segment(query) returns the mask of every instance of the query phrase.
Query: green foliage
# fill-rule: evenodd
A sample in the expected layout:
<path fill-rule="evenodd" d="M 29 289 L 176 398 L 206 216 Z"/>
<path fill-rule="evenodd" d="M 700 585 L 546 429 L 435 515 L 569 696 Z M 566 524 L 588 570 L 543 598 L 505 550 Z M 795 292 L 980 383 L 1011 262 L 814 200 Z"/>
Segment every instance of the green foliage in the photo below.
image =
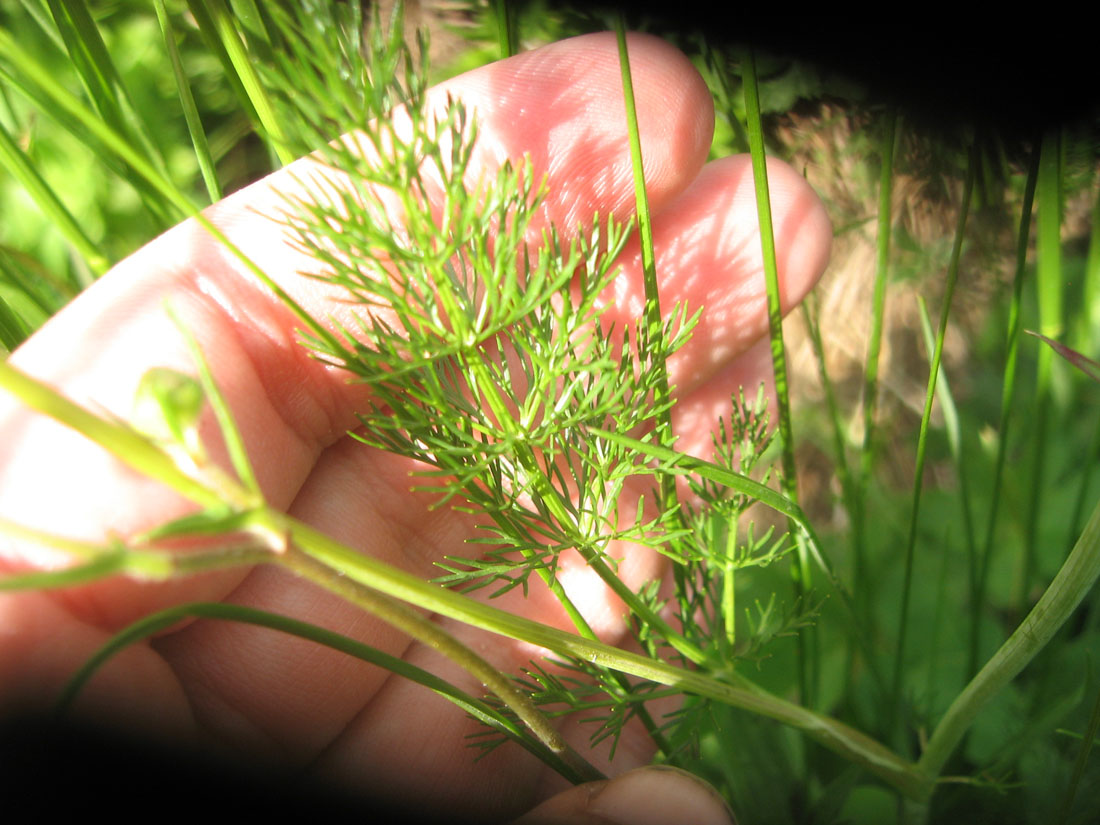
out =
<path fill-rule="evenodd" d="M 1079 255 L 1060 244 L 1067 189 L 1096 187 L 1089 139 L 1061 133 L 1044 138 L 1040 188 L 1041 285 L 1026 264 L 1035 180 L 977 142 L 970 166 L 982 205 L 1005 197 L 1021 210 L 1014 296 L 998 296 L 967 375 L 948 384 L 940 356 L 954 312 L 939 286 L 929 293 L 942 302 L 913 482 L 894 487 L 881 457 L 876 341 L 860 382 L 869 391 L 863 444 L 851 444 L 843 428 L 844 400 L 832 394 L 822 454 L 832 449 L 853 531 L 816 532 L 795 498 L 805 421 L 780 407 L 781 443 L 775 443 L 762 396 L 738 394 L 708 463 L 680 454 L 661 432 L 671 404 L 662 381 L 664 362 L 687 340 L 697 315 L 676 307 L 658 324 L 655 291 L 640 322 L 619 328 L 602 320 L 599 300 L 632 227 L 597 215 L 582 226 L 530 229 L 546 192 L 520 157 L 477 182 L 468 172 L 478 127 L 459 101 L 428 114 L 426 39 L 416 59 L 405 48 L 399 14 L 388 28 L 357 3 L 220 1 L 94 4 L 1 0 L 7 34 L 0 41 L 0 344 L 10 350 L 113 262 L 193 208 L 303 153 L 316 152 L 315 172 L 285 211 L 297 244 L 318 263 L 313 276 L 339 287 L 359 312 L 350 326 L 328 335 L 318 320 L 301 317 L 314 355 L 373 388 L 361 414 L 363 442 L 420 461 L 441 506 L 465 507 L 482 529 L 470 556 L 445 559 L 436 583 L 417 581 L 310 531 L 264 503 L 231 415 L 196 350 L 198 380 L 160 371 L 147 376 L 133 428 L 90 415 L 3 364 L 1 385 L 199 503 L 200 513 L 108 547 L 85 546 L 0 523 L 3 532 L 61 547 L 77 562 L 70 570 L 5 578 L 4 589 L 68 586 L 117 573 L 154 580 L 229 564 L 280 563 L 450 655 L 488 687 L 488 697 L 472 697 L 422 671 L 309 626 L 207 605 L 186 606 L 191 615 L 258 623 L 342 649 L 442 693 L 489 726 L 479 749 L 516 741 L 576 782 L 596 773 L 558 739 L 547 719 L 578 712 L 596 743 L 616 738 L 632 718 L 649 729 L 661 758 L 705 775 L 731 800 L 742 822 L 886 822 L 897 814 L 897 791 L 931 821 L 1086 821 L 1097 800 L 1095 648 L 1100 607 L 1090 590 L 1100 553 L 1094 524 L 1078 542 L 1100 439 L 1092 388 L 1057 378 L 1053 362 L 1019 340 L 1019 324 L 1036 322 L 1057 351 L 1091 370 L 1100 264 L 1100 232 Z M 720 52 L 704 44 L 693 56 L 711 84 L 723 122 L 715 149 L 751 148 L 761 170 L 767 117 L 833 87 L 805 66 Z M 929 282 L 929 270 L 949 262 L 952 289 L 972 227 L 930 240 L 891 220 L 889 192 L 895 170 L 895 118 L 891 112 L 846 157 L 882 153 L 866 179 L 882 189 L 875 320 L 881 325 L 886 291 Z M 626 604 L 640 655 L 602 646 L 557 582 L 558 558 L 575 549 Z M 584 15 L 557 17 L 532 3 L 504 25 L 476 3 L 470 45 L 459 66 L 489 59 L 502 33 L 509 49 L 594 26 Z M 518 674 L 502 675 L 406 607 L 407 603 L 553 651 Z M 575 624 L 575 635 L 532 624 L 461 595 L 526 590 L 532 573 L 550 586 Z M 674 590 L 623 584 L 608 548 L 616 540 L 654 547 L 675 565 Z M 237 477 L 215 471 L 194 434 L 195 415 L 205 402 L 214 408 Z M 931 149 L 936 191 L 953 192 L 965 162 L 956 146 Z M 123 646 L 185 614 L 151 616 L 113 641 L 79 678 Z M 210 553 L 177 557 L 157 542 L 188 535 L 214 537 Z M 666 718 L 652 718 L 646 703 L 683 694 L 684 704 Z M 783 365 L 774 270 L 770 286 L 773 349 Z M 1084 281 L 1081 301 L 1064 300 L 1061 272 Z M 1020 463 L 1033 450 L 1044 494 Z M 781 514 L 787 529 L 760 515 L 757 501 Z M 693 494 L 682 502 L 669 493 L 680 477 Z M 813 342 L 823 378 L 829 340 Z M 942 768 L 964 779 L 931 787 Z M 1024 413 L 1017 394 L 1048 418 Z M 1073 330 L 1075 348 L 1052 340 Z M 889 740 L 894 753 L 859 731 Z"/>

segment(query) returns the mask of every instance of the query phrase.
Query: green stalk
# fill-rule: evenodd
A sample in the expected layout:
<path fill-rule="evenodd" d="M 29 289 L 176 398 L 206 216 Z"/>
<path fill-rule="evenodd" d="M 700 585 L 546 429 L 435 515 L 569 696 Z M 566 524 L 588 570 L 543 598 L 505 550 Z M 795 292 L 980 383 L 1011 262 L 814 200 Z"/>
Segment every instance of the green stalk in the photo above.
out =
<path fill-rule="evenodd" d="M 754 54 L 751 48 L 746 51 L 743 66 L 744 92 L 767 296 L 769 331 L 777 404 L 777 423 L 782 449 L 781 488 L 790 501 L 798 502 L 797 477 L 790 412 L 788 376 L 782 326 L 782 316 L 762 124 Z M 800 691 L 803 701 L 810 706 L 814 705 L 820 668 L 820 662 L 816 636 L 812 627 L 799 627 L 798 632 L 798 666 Z M 803 601 L 812 587 L 810 556 L 803 533 L 791 526 L 796 540 L 797 553 L 796 562 L 791 569 L 796 600 Z"/>
<path fill-rule="evenodd" d="M 968 674 L 972 676 L 977 672 L 980 652 L 980 627 L 992 552 L 994 532 L 999 510 L 1015 386 L 1021 325 L 1021 301 L 1028 249 L 1032 210 L 1038 176 L 1040 151 L 1037 143 L 1032 152 L 1026 181 L 1017 241 L 1013 290 L 1009 308 L 1005 369 L 1003 378 L 994 474 L 991 504 L 981 551 L 976 570 L 972 567 L 970 574 L 971 589 Z"/>
<path fill-rule="evenodd" d="M 61 232 L 97 276 L 106 272 L 110 265 L 107 258 L 87 235 L 50 186 L 41 176 L 33 164 L 0 122 L 0 162 L 22 186 L 54 228 Z"/>
<path fill-rule="evenodd" d="M 1061 257 L 1061 227 L 1062 219 L 1061 198 L 1062 180 L 1061 157 L 1061 133 L 1057 130 L 1043 136 L 1037 185 L 1038 213 L 1038 229 L 1036 243 L 1040 334 L 1056 340 L 1063 333 L 1063 311 Z M 1017 609 L 1022 615 L 1036 570 L 1036 547 L 1038 540 L 1038 524 L 1044 484 L 1046 452 L 1048 448 L 1052 393 L 1056 389 L 1057 369 L 1053 351 L 1042 346 L 1038 354 L 1034 411 L 1035 429 L 1030 491 L 1025 526 L 1024 558 L 1015 600 Z"/>
<path fill-rule="evenodd" d="M 270 529 L 285 533 L 304 553 L 331 570 L 333 582 L 346 578 L 407 603 L 499 635 L 537 645 L 562 654 L 763 715 L 796 728 L 834 752 L 874 773 L 907 796 L 919 798 L 930 792 L 928 779 L 911 763 L 859 731 L 826 716 L 768 693 L 737 673 L 728 674 L 725 681 L 577 636 L 495 608 L 441 587 L 348 548 L 316 530 L 283 514 L 268 512 Z"/>
<path fill-rule="evenodd" d="M 27 326 L 19 315 L 9 305 L 0 295 L 0 356 L 14 350 L 28 337 L 29 333 Z"/>
<path fill-rule="evenodd" d="M 851 509 L 853 545 L 853 591 L 866 595 L 862 602 L 865 608 L 862 618 L 870 627 L 873 611 L 872 588 L 868 587 L 866 568 L 866 537 L 865 532 L 867 487 L 873 474 L 875 421 L 878 399 L 878 372 L 884 321 L 892 225 L 892 202 L 893 160 L 896 143 L 897 113 L 892 108 L 884 119 L 881 152 L 880 182 L 876 242 L 876 266 L 872 302 L 872 323 L 864 372 L 863 403 L 863 437 Z"/>
<path fill-rule="evenodd" d="M 569 764 L 573 772 L 586 782 L 606 778 L 566 744 L 556 729 L 512 679 L 499 671 L 432 621 L 386 593 L 374 590 L 318 561 L 308 553 L 292 548 L 275 560 L 278 564 L 338 595 L 450 659 L 476 678 L 520 718 L 538 740 L 558 758 Z M 282 527 L 282 519 L 276 519 L 275 523 Z"/>
<path fill-rule="evenodd" d="M 284 166 L 292 162 L 295 158 L 266 90 L 260 80 L 233 16 L 226 7 L 223 0 L 204 0 L 203 4 L 220 42 L 257 116 L 259 124 L 269 146 Z"/>
<path fill-rule="evenodd" d="M 498 44 L 503 58 L 510 57 L 518 53 L 518 20 L 515 11 L 506 0 L 493 0 L 492 6 L 497 25 Z"/>
<path fill-rule="evenodd" d="M 651 218 L 645 182 L 641 143 L 623 19 L 620 15 L 615 23 L 621 70 L 635 193 L 636 213 L 642 260 L 645 301 L 643 331 L 639 338 L 639 357 L 645 364 L 650 346 L 655 343 L 659 349 L 664 328 L 655 263 Z M 656 424 L 657 442 L 663 446 L 671 447 L 674 440 L 669 409 L 670 392 L 665 363 L 659 359 L 650 367 L 657 372 L 655 404 L 663 410 Z M 671 505 L 676 499 L 674 480 L 662 480 L 662 497 L 666 505 Z"/>
<path fill-rule="evenodd" d="M 183 472 L 167 454 L 149 440 L 129 427 L 100 418 L 19 370 L 6 361 L 0 361 L 0 386 L 13 394 L 29 407 L 38 411 L 81 433 L 139 472 L 170 487 L 189 499 L 208 509 L 221 510 L 225 508 L 222 494 Z"/>
<path fill-rule="evenodd" d="M 106 548 L 98 544 L 70 539 L 30 528 L 0 517 L 0 533 L 18 541 L 27 542 L 59 550 L 82 562 L 60 570 L 39 571 L 0 578 L 0 592 L 34 589 L 52 589 L 90 582 L 113 575 L 123 575 L 142 581 L 162 581 L 172 577 L 194 574 L 227 567 L 252 565 L 271 560 L 271 551 L 253 541 L 233 539 L 225 545 L 182 554 L 146 547 L 134 548 L 114 539 Z"/>
<path fill-rule="evenodd" d="M 1096 507 L 1078 541 L 1055 577 L 1038 602 L 1009 638 L 955 700 L 935 729 L 917 764 L 928 776 L 937 776 L 981 709 L 1031 661 L 1070 617 L 1100 576 L 1100 506 Z"/>
<path fill-rule="evenodd" d="M 967 465 L 963 453 L 963 445 L 958 412 L 946 373 L 941 364 L 939 370 L 937 391 L 944 420 L 944 429 L 959 485 L 959 494 L 962 523 L 968 558 L 972 560 L 976 558 L 977 551 L 973 525 L 973 515 L 967 471 Z M 918 308 L 922 333 L 928 352 L 933 351 L 935 344 L 926 303 L 922 296 L 918 296 Z M 946 552 L 947 547 L 946 542 L 943 546 Z"/>
<path fill-rule="evenodd" d="M 267 628 L 319 643 L 387 670 L 403 678 L 424 686 L 453 702 L 477 720 L 494 728 L 532 753 L 575 784 L 592 780 L 594 769 L 581 772 L 573 762 L 560 756 L 488 704 L 464 692 L 442 679 L 414 665 L 343 635 L 280 615 L 236 604 L 200 602 L 171 607 L 143 618 L 116 634 L 71 677 L 56 705 L 56 712 L 64 712 L 96 671 L 112 657 L 126 647 L 154 635 L 186 618 L 194 618 L 241 622 Z"/>
<path fill-rule="evenodd" d="M 843 499 L 850 510 L 854 510 L 854 504 L 856 493 L 854 486 L 855 481 L 850 469 L 846 453 L 846 439 L 833 381 L 826 368 L 825 354 L 820 325 L 818 320 L 816 294 L 811 292 L 802 303 L 800 309 L 808 332 L 825 398 L 827 412 L 832 432 L 837 475 L 841 488 Z"/>
<path fill-rule="evenodd" d="M 141 116 L 131 100 L 126 88 L 84 0 L 46 0 L 56 27 L 65 45 L 66 53 L 90 100 L 104 122 L 118 134 L 126 136 L 132 146 L 138 147 L 146 160 L 163 176 L 167 177 L 168 173 L 164 161 Z M 156 215 L 163 226 L 171 225 L 171 217 L 164 203 L 152 196 L 139 179 L 136 184 L 148 208 Z"/>
<path fill-rule="evenodd" d="M 959 264 L 971 197 L 973 191 L 978 163 L 976 150 L 972 147 L 947 275 L 947 281 L 930 371 L 917 445 L 911 513 L 905 552 L 904 571 L 891 693 L 888 709 L 887 730 L 892 735 L 899 718 L 908 622 L 908 611 L 911 594 L 913 564 L 928 438 L 932 411 L 953 295 L 957 283 Z"/>
<path fill-rule="evenodd" d="M 616 33 L 631 156 L 639 239 L 642 261 L 645 300 L 644 319 L 637 341 L 639 361 L 655 372 L 655 403 L 661 411 L 654 428 L 657 444 L 670 449 L 675 440 L 671 425 L 670 394 L 666 365 L 663 359 L 649 357 L 652 350 L 664 350 L 664 329 L 652 234 L 652 220 L 648 204 L 639 127 L 623 17 L 616 16 Z M 647 608 L 641 605 L 645 611 L 645 620 L 656 629 L 685 657 L 698 664 L 706 658 L 703 653 Z M 660 507 L 666 512 L 680 513 L 674 478 L 668 474 L 660 477 Z M 681 608 L 690 609 L 686 603 L 686 585 L 682 565 L 673 563 L 673 575 Z"/>
<path fill-rule="evenodd" d="M 176 43 L 175 34 L 163 0 L 154 0 L 156 13 L 170 60 L 182 109 L 203 180 L 212 204 L 222 199 L 222 192 L 207 138 Z"/>
<path fill-rule="evenodd" d="M 1090 217 L 1091 231 L 1085 269 L 1083 317 L 1086 329 L 1078 348 L 1084 351 L 1095 349 L 1100 340 L 1100 186 L 1098 186 Z"/>

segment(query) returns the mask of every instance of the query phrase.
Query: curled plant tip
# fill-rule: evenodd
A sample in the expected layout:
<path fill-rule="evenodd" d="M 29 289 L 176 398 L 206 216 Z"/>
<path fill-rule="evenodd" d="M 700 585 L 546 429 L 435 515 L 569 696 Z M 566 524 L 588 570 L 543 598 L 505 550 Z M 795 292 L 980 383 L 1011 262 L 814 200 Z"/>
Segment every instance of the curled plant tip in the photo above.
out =
<path fill-rule="evenodd" d="M 198 420 L 205 402 L 205 395 L 199 381 L 175 370 L 156 366 L 148 371 L 141 378 L 134 400 L 131 422 L 135 429 L 158 443 L 182 447 L 188 456 L 198 464 L 203 458 L 204 452 L 198 433 Z"/>
<path fill-rule="evenodd" d="M 1088 358 L 1075 350 L 1063 344 L 1037 332 L 1030 330 L 1025 330 L 1026 333 L 1039 339 L 1048 345 L 1059 355 L 1094 381 L 1100 382 L 1100 363 Z"/>

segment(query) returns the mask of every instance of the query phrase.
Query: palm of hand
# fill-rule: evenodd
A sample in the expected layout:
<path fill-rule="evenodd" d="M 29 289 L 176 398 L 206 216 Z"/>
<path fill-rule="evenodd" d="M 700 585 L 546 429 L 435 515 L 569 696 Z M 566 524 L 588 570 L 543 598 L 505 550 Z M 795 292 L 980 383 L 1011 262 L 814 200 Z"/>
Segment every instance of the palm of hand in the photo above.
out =
<path fill-rule="evenodd" d="M 338 372 L 316 363 L 296 341 L 295 320 L 283 306 L 256 287 L 196 224 L 185 223 L 119 265 L 13 356 L 13 362 L 77 398 L 126 417 L 138 378 L 150 366 L 193 367 L 161 304 L 169 296 L 198 339 L 230 404 L 269 501 L 348 545 L 426 578 L 438 574 L 433 563 L 447 555 L 470 555 L 471 517 L 447 508 L 429 509 L 431 494 L 409 492 L 408 461 L 366 447 L 346 435 L 366 395 Z M 194 622 L 128 650 L 100 674 L 81 701 L 85 712 L 108 712 L 139 725 L 212 740 L 253 755 L 279 758 L 397 798 L 414 798 L 487 816 L 516 814 L 556 784 L 534 758 L 502 747 L 475 764 L 464 739 L 477 726 L 442 698 L 342 654 L 258 628 L 222 622 Z M 704 165 L 714 117 L 709 93 L 684 57 L 652 38 L 630 40 L 663 300 L 707 308 L 693 339 L 668 365 L 679 401 L 673 417 L 681 449 L 702 453 L 737 384 L 753 386 L 768 375 L 767 351 L 753 345 L 767 329 L 749 161 L 737 157 Z M 528 152 L 537 175 L 549 175 L 547 219 L 565 228 L 598 213 L 629 216 L 633 193 L 614 39 L 596 35 L 567 41 L 469 73 L 432 92 L 457 94 L 476 109 L 482 131 L 475 163 L 487 169 Z M 0 679 L 19 700 L 50 696 L 69 673 L 113 631 L 147 611 L 182 601 L 226 599 L 320 624 L 465 684 L 464 673 L 385 625 L 335 597 L 272 567 L 205 575 L 152 587 L 116 580 L 71 590 L 3 598 L 0 618 L 23 642 L 0 651 Z M 0 515 L 52 531 L 93 540 L 146 528 L 183 512 L 187 505 L 55 426 L 3 400 L 0 413 L 7 440 L 0 468 Z M 297 275 L 310 264 L 285 246 L 279 226 L 266 217 L 292 182 L 284 170 L 213 207 L 207 215 L 317 318 L 346 312 L 322 286 Z M 831 234 L 821 204 L 795 172 L 778 163 L 769 168 L 785 309 L 801 298 L 824 268 Z M 620 643 L 626 633 L 613 598 L 574 560 L 564 561 L 563 579 L 603 639 Z M 641 314 L 640 255 L 628 245 L 608 317 L 626 321 Z M 525 646 L 444 624 L 503 670 L 513 672 L 538 653 Z M 562 612 L 549 594 L 536 588 L 526 601 L 517 590 L 503 598 L 505 608 L 563 628 Z M 662 573 L 656 554 L 624 548 L 623 578 L 635 586 Z M 645 739 L 627 732 L 613 767 L 616 772 L 647 760 Z M 49 565 L 42 550 L 16 547 L 2 550 L 0 565 Z M 586 731 L 567 727 L 566 737 L 581 747 Z M 62 526 L 51 504 L 65 501 Z M 65 473 L 47 472 L 63 456 Z"/>

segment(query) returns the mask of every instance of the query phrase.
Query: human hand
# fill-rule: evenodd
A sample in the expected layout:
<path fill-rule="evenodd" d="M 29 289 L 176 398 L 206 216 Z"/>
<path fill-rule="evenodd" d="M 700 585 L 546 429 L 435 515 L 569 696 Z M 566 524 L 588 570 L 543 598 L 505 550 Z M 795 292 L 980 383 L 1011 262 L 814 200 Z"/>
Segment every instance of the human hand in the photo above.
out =
<path fill-rule="evenodd" d="M 423 577 L 435 576 L 434 562 L 448 555 L 469 555 L 470 517 L 446 508 L 429 510 L 430 494 L 409 493 L 408 462 L 350 440 L 366 390 L 312 359 L 297 342 L 296 319 L 194 222 L 189 220 L 122 262 L 12 355 L 11 362 L 86 405 L 128 418 L 138 380 L 153 365 L 193 372 L 191 357 L 162 307 L 167 298 L 200 343 L 235 416 L 268 501 L 351 546 Z M 517 815 L 559 786 L 533 758 L 502 747 L 474 763 L 464 740 L 475 725 L 443 699 L 342 654 L 256 628 L 221 622 L 193 622 L 126 650 L 100 672 L 79 699 L 78 713 L 172 736 L 215 743 L 254 759 L 278 759 L 376 794 L 491 819 Z M 631 57 L 664 302 L 707 308 L 692 340 L 668 366 L 679 400 L 673 419 L 681 449 L 702 452 L 736 385 L 754 386 L 769 373 L 768 349 L 754 344 L 766 333 L 764 288 L 750 165 L 744 156 L 705 164 L 713 120 L 711 97 L 686 58 L 655 38 L 632 36 Z M 500 161 L 530 153 L 536 175 L 549 175 L 547 219 L 567 228 L 597 212 L 626 218 L 633 210 L 633 191 L 617 53 L 612 35 L 594 35 L 566 41 L 477 70 L 437 87 L 432 95 L 455 94 L 476 110 L 482 132 L 474 162 L 491 171 Z M 267 566 L 211 573 L 152 586 L 119 579 L 80 588 L 0 597 L 0 710 L 12 711 L 52 700 L 67 677 L 118 628 L 155 609 L 190 600 L 225 600 L 285 614 L 335 630 L 463 683 L 464 674 L 360 610 L 282 571 Z M 139 532 L 187 512 L 188 503 L 119 464 L 105 452 L 4 397 L 0 398 L 0 517 L 91 542 Z M 211 207 L 206 215 L 317 319 L 346 312 L 320 284 L 300 276 L 312 263 L 288 247 L 273 215 L 294 185 L 292 166 Z M 831 232 L 821 204 L 794 170 L 775 162 L 769 170 L 784 307 L 794 306 L 824 269 Z M 627 634 L 612 598 L 592 584 L 579 560 L 565 560 L 561 575 L 604 640 L 621 642 Z M 640 255 L 633 244 L 625 250 L 608 319 L 626 323 L 642 314 Z M 534 654 L 525 645 L 471 634 L 444 621 L 504 671 L 513 672 Z M 55 555 L 3 540 L 0 567 L 12 571 L 58 564 Z M 589 758 L 616 773 L 649 760 L 645 739 L 627 729 L 613 765 L 597 752 Z M 543 592 L 526 601 L 513 591 L 503 605 L 540 621 L 562 625 L 559 607 Z M 620 573 L 634 585 L 663 573 L 656 554 L 637 552 L 620 565 Z M 203 431 L 217 456 L 216 427 L 207 420 Z M 566 737 L 580 747 L 585 732 L 568 727 Z"/>

